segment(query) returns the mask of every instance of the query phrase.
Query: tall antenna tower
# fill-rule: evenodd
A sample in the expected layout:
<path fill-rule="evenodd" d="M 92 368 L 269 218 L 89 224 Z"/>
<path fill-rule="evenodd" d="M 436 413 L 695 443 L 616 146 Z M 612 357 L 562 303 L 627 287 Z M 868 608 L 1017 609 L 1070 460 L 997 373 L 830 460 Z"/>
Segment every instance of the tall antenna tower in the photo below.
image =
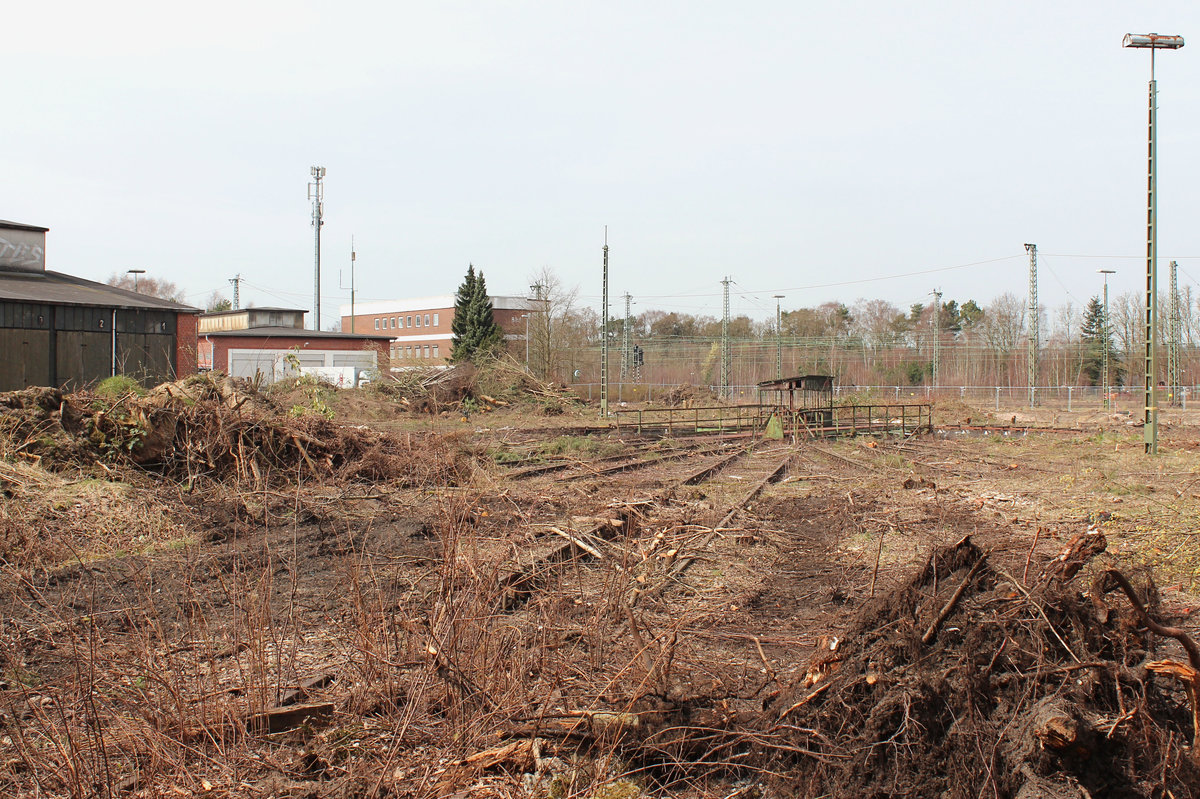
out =
<path fill-rule="evenodd" d="M 1036 388 L 1038 373 L 1038 366 L 1039 326 L 1040 318 L 1037 294 L 1037 244 L 1026 243 L 1024 246 L 1029 254 L 1030 263 L 1029 290 L 1028 380 L 1030 408 L 1036 404 Z"/>
<path fill-rule="evenodd" d="M 625 313 L 622 334 L 622 356 L 620 376 L 622 380 L 628 379 L 632 370 L 631 325 L 631 309 L 632 297 L 627 291 L 624 295 L 625 305 Z"/>
<path fill-rule="evenodd" d="M 609 248 L 607 242 L 607 226 L 605 226 L 604 233 L 603 258 L 602 322 L 601 361 L 601 387 L 600 406 L 602 418 L 608 419 L 608 367 L 609 307 Z"/>
<path fill-rule="evenodd" d="M 1170 397 L 1169 405 L 1180 405 L 1181 364 L 1180 359 L 1181 333 L 1181 324 L 1177 277 L 1177 261 L 1171 261 L 1170 266 L 1168 318 L 1169 322 L 1168 341 L 1168 381 Z"/>
<path fill-rule="evenodd" d="M 308 184 L 308 195 L 313 204 L 312 219 L 312 225 L 314 229 L 314 278 L 313 329 L 317 331 L 321 330 L 320 317 L 320 293 L 321 229 L 323 225 L 323 197 L 324 189 L 323 182 L 326 172 L 324 167 L 314 166 L 310 168 L 313 181 Z"/>
<path fill-rule="evenodd" d="M 239 273 L 233 278 L 229 279 L 229 283 L 233 284 L 233 299 L 232 306 L 233 310 L 240 310 L 240 283 L 243 279 Z"/>
<path fill-rule="evenodd" d="M 729 295 L 729 284 L 733 281 L 727 276 L 722 282 L 723 286 L 723 301 L 721 359 L 721 381 L 722 397 L 728 397 L 729 392 L 731 369 L 731 343 L 729 337 L 730 302 Z"/>
<path fill-rule="evenodd" d="M 932 358 L 932 372 L 931 377 L 933 386 L 937 387 L 939 383 L 940 361 L 940 323 L 941 301 L 942 293 L 940 289 L 935 289 L 932 293 L 935 300 L 933 319 Z"/>

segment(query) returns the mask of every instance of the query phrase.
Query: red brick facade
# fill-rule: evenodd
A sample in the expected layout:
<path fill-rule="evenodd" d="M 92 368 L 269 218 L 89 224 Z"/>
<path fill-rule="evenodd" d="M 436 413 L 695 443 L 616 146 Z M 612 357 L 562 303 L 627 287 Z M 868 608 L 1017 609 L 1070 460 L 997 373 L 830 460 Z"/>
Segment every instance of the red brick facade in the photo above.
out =
<path fill-rule="evenodd" d="M 176 317 L 176 347 L 175 366 L 176 376 L 180 378 L 197 372 L 197 360 L 198 340 L 197 336 L 198 320 L 198 314 L 178 313 Z"/>

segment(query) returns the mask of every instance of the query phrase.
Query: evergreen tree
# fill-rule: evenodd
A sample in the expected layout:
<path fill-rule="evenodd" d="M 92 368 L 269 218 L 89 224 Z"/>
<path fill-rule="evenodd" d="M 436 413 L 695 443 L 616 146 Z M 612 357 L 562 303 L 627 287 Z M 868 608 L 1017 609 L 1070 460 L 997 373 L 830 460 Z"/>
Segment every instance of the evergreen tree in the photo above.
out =
<path fill-rule="evenodd" d="M 1103 370 L 1106 341 L 1108 345 L 1108 357 L 1111 385 L 1122 385 L 1124 372 L 1121 366 L 1121 356 L 1112 343 L 1112 335 L 1111 326 L 1106 324 L 1103 304 L 1097 296 L 1093 296 L 1089 301 L 1084 313 L 1081 329 L 1081 339 L 1083 346 L 1082 371 L 1094 386 L 1103 383 Z"/>
<path fill-rule="evenodd" d="M 471 263 L 463 282 L 456 292 L 455 311 L 451 326 L 453 340 L 451 358 L 453 362 L 473 361 L 496 350 L 503 343 L 503 332 L 495 322 L 492 303 L 488 295 L 483 273 L 476 273 Z"/>

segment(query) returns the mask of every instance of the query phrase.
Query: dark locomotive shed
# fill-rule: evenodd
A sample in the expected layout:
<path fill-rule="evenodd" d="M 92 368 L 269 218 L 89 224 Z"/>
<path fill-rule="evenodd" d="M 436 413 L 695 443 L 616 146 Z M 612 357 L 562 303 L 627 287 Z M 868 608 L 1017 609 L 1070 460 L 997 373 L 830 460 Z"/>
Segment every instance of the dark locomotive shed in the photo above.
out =
<path fill-rule="evenodd" d="M 178 303 L 45 269 L 45 228 L 0 220 L 0 392 L 33 386 L 81 387 L 116 374 L 128 375 L 148 385 L 195 372 L 197 309 Z"/>

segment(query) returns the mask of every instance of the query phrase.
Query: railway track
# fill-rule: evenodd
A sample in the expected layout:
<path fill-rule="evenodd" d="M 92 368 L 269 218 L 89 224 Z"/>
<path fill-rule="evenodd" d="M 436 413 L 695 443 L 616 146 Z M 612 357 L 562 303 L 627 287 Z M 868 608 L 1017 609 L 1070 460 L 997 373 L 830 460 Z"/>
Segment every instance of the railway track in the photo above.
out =
<path fill-rule="evenodd" d="M 635 535 L 644 526 L 651 523 L 664 502 L 682 486 L 698 486 L 713 480 L 736 464 L 751 478 L 749 491 L 740 493 L 737 499 L 722 510 L 721 522 L 711 529 L 718 529 L 740 511 L 770 483 L 781 478 L 794 453 L 786 448 L 776 448 L 765 453 L 759 452 L 756 444 L 730 452 L 728 448 L 674 453 L 670 461 L 706 454 L 716 455 L 698 466 L 690 465 L 682 471 L 678 470 L 650 496 L 608 507 L 591 516 L 570 519 L 538 526 L 541 533 L 535 545 L 523 551 L 511 569 L 500 578 L 505 610 L 515 610 L 546 585 L 562 566 L 606 558 L 612 544 Z M 690 559 L 684 559 L 675 564 L 680 575 L 690 564 Z M 612 472 L 629 464 L 619 464 L 587 476 L 600 476 L 600 472 Z M 668 458 L 645 463 L 645 467 L 666 465 Z M 712 542 L 711 536 L 700 547 Z"/>

